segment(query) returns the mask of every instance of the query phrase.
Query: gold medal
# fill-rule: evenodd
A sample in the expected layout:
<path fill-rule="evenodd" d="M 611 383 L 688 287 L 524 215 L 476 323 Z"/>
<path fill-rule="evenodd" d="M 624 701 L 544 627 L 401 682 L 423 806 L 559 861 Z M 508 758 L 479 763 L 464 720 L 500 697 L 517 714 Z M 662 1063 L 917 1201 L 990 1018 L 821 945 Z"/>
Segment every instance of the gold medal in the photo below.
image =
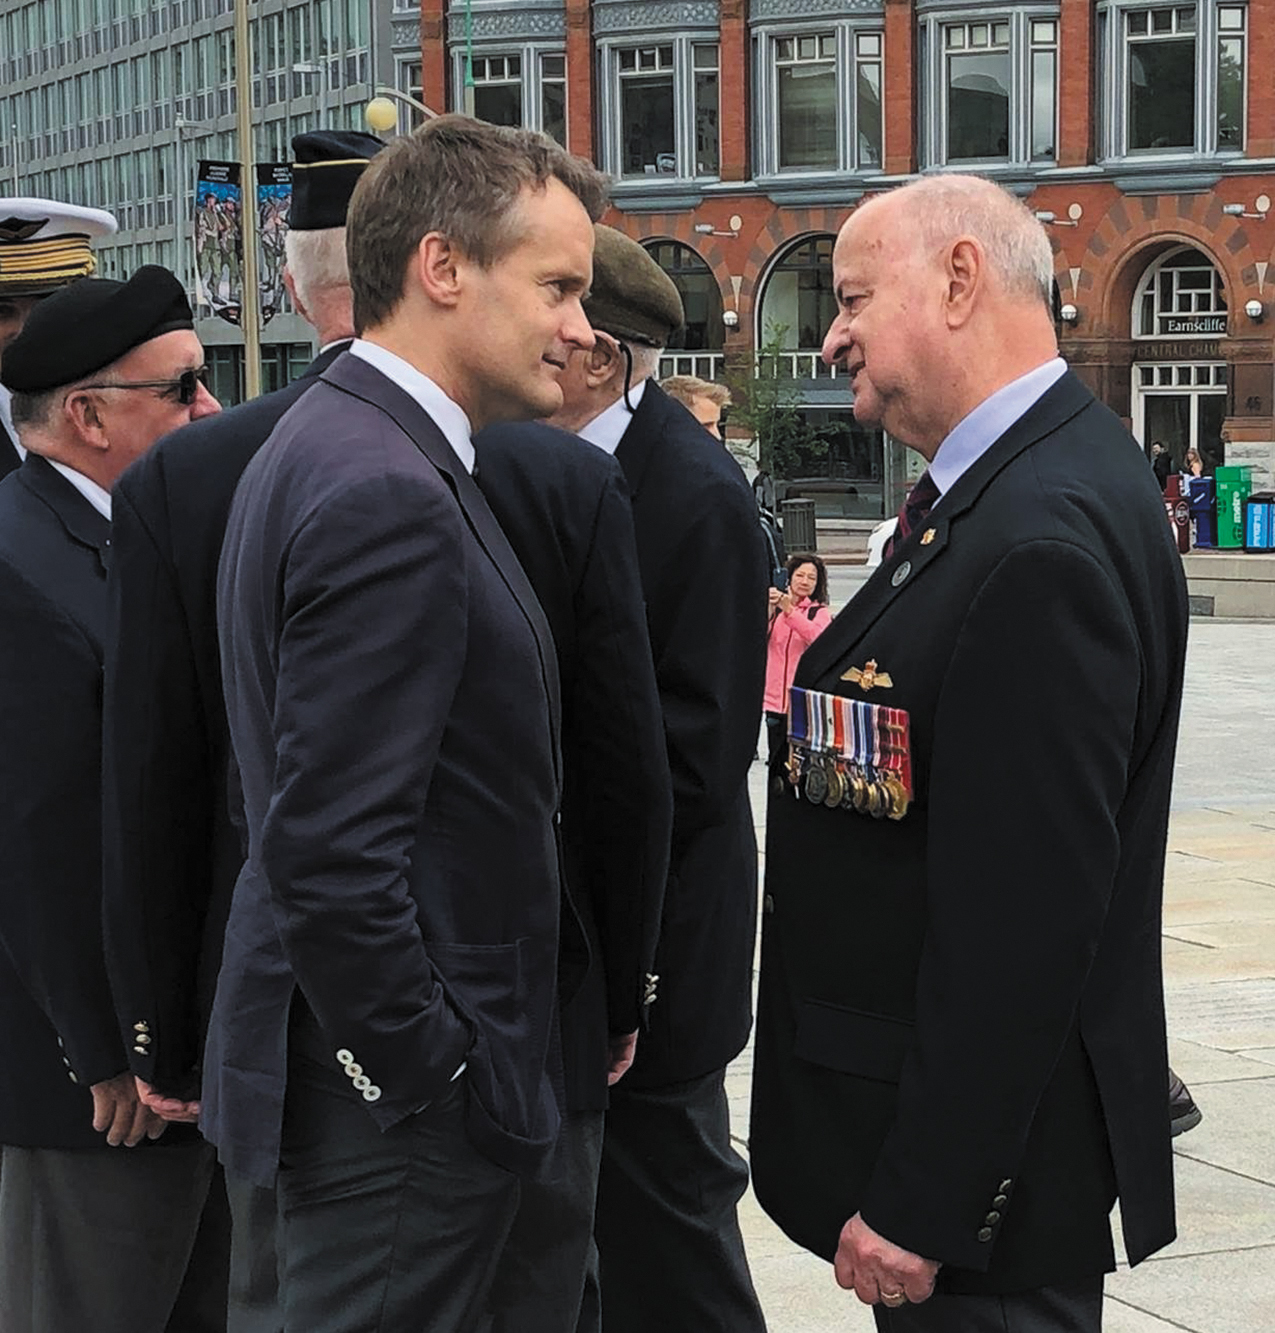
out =
<path fill-rule="evenodd" d="M 811 804 L 818 805 L 824 801 L 828 793 L 828 780 L 826 772 L 822 763 L 819 759 L 813 757 L 805 774 L 805 786 L 804 793 L 806 798 Z"/>
<path fill-rule="evenodd" d="M 884 780 L 887 789 L 890 793 L 892 798 L 888 815 L 891 820 L 901 820 L 907 812 L 910 804 L 907 792 L 902 782 L 895 773 L 889 772 Z"/>
<path fill-rule="evenodd" d="M 828 791 L 824 799 L 824 804 L 829 808 L 836 808 L 842 801 L 846 788 L 846 781 L 842 772 L 833 763 L 827 763 L 826 768 Z"/>

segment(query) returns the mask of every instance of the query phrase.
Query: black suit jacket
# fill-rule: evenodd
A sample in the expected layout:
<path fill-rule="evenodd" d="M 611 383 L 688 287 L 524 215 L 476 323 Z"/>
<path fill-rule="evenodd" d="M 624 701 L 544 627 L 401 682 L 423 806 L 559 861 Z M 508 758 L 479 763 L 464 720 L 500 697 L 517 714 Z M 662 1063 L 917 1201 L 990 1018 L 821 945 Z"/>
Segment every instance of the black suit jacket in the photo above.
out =
<path fill-rule="evenodd" d="M 582 983 L 562 1009 L 567 1105 L 572 1109 L 605 1109 L 608 1034 L 638 1030 L 645 1011 L 646 979 L 652 968 L 668 863 L 672 806 L 658 695 L 648 640 L 629 495 L 619 465 L 592 445 L 541 424 L 490 427 L 476 438 L 479 485 L 524 568 L 548 619 L 557 652 L 562 698 L 563 795 L 561 824 L 565 880 L 592 947 Z M 574 971 L 573 960 L 563 958 L 564 970 Z"/>
<path fill-rule="evenodd" d="M 756 915 L 756 848 L 746 780 L 761 717 L 766 647 L 768 566 L 753 495 L 735 459 L 684 409 L 650 381 L 615 454 L 631 490 L 640 569 L 673 787 L 674 817 L 670 867 L 656 965 L 658 993 L 629 1078 L 635 1085 L 656 1086 L 685 1081 L 722 1068 L 745 1044 L 751 1024 L 751 987 Z"/>
<path fill-rule="evenodd" d="M 384 375 L 348 352 L 291 409 L 245 471 L 232 508 L 218 579 L 218 611 L 227 713 L 244 800 L 249 855 L 236 887 L 205 1054 L 202 1127 L 232 1172 L 266 1182 L 276 1170 L 287 1075 L 286 1024 L 298 987 L 330 1042 L 335 1069 L 354 1059 L 372 1083 L 364 1092 L 369 1114 L 382 1130 L 395 1126 L 437 1095 L 466 1060 L 468 1127 L 475 1146 L 511 1169 L 534 1169 L 555 1140 L 558 1121 L 553 1082 L 559 887 L 557 840 L 559 691 L 552 634 L 522 570 L 480 492 L 426 412 Z"/>
<path fill-rule="evenodd" d="M 103 957 L 101 922 L 100 758 L 101 696 L 109 522 L 45 459 L 32 455 L 0 484 L 0 824 L 0 1017 L 6 1057 L 0 1063 L 0 1144 L 65 1148 L 103 1147 L 104 1138 L 93 1131 L 90 1085 L 124 1071 L 126 1063 L 113 1012 Z"/>
<path fill-rule="evenodd" d="M 1135 1263 L 1174 1237 L 1160 946 L 1161 883 L 1187 624 L 1185 585 L 1150 468 L 1118 420 L 1069 373 L 976 462 L 802 657 L 796 684 L 909 712 L 916 801 L 898 823 L 808 802 L 783 785 L 771 798 L 751 1143 L 753 1179 L 761 1203 L 798 1242 L 830 1259 L 843 1223 L 857 1211 L 886 1238 L 944 1264 L 938 1282 L 945 1290 L 1004 1291 L 1095 1275 L 1114 1266 L 1108 1215 L 1118 1189 L 1128 1252 Z M 866 690 L 843 674 L 872 660 L 891 680 Z"/>
<path fill-rule="evenodd" d="M 216 628 L 216 571 L 232 497 L 243 470 L 281 418 L 346 346 L 348 341 L 319 355 L 300 378 L 282 390 L 191 424 L 162 440 L 128 469 L 113 489 L 113 555 L 110 575 L 104 739 L 104 890 L 108 969 L 131 1068 L 162 1091 L 184 1096 L 197 1095 L 199 1058 L 220 960 L 231 891 L 243 860 L 241 836 L 232 823 L 227 787 L 229 751 Z M 152 1041 L 138 1044 L 134 1024 L 146 1023 Z"/>

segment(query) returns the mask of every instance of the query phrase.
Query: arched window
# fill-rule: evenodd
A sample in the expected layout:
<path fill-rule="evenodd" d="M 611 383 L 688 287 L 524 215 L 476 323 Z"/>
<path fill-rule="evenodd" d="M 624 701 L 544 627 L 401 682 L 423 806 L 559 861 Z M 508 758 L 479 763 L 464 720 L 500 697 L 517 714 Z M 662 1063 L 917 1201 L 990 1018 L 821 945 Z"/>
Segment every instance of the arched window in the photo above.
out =
<path fill-rule="evenodd" d="M 805 238 L 787 251 L 773 267 L 766 281 L 760 305 L 759 346 L 766 346 L 778 332 L 784 349 L 816 351 L 821 347 L 828 328 L 837 313 L 832 274 L 832 250 L 835 238 L 831 234 Z"/>
<path fill-rule="evenodd" d="M 670 347 L 692 351 L 720 351 L 724 346 L 723 309 L 720 288 L 707 263 L 690 247 L 672 240 L 659 240 L 648 243 L 645 247 L 659 266 L 673 280 L 682 298 L 686 327 L 671 342 Z"/>
<path fill-rule="evenodd" d="M 1135 294 L 1132 315 L 1133 337 L 1147 339 L 1219 337 L 1226 335 L 1228 311 L 1221 274 L 1207 256 L 1192 246 L 1181 246 L 1166 253 L 1150 265 L 1140 281 Z"/>

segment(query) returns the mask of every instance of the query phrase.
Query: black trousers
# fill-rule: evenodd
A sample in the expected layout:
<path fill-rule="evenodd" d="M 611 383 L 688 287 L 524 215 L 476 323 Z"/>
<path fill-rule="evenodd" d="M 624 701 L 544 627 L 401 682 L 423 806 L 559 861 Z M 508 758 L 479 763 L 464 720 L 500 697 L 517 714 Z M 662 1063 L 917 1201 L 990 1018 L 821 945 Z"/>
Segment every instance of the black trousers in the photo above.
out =
<path fill-rule="evenodd" d="M 560 1134 L 551 1159 L 539 1175 L 521 1182 L 518 1212 L 501 1260 L 490 1301 L 491 1315 L 483 1333 L 599 1333 L 601 1321 L 593 1231 L 598 1178 L 602 1153 L 603 1111 L 576 1111 L 564 1113 Z"/>
<path fill-rule="evenodd" d="M 924 1303 L 891 1309 L 880 1304 L 873 1307 L 878 1333 L 1101 1333 L 1103 1282 L 1101 1275 L 1084 1281 L 1001 1295 L 936 1294 Z"/>
<path fill-rule="evenodd" d="M 749 1272 L 736 1211 L 748 1181 L 747 1166 L 730 1144 L 724 1069 L 689 1082 L 661 1088 L 630 1088 L 624 1080 L 613 1089 L 606 1121 L 595 1230 L 599 1254 L 604 1330 L 614 1333 L 764 1333 L 765 1324 Z"/>
<path fill-rule="evenodd" d="M 279 1292 L 278 1206 L 276 1190 L 227 1176 L 226 1185 L 232 1222 L 227 1333 L 282 1333 L 283 1321 Z"/>
<path fill-rule="evenodd" d="M 491 1287 L 518 1204 L 519 1180 L 481 1155 L 470 1143 L 464 1129 L 467 1082 L 463 1073 L 427 1108 L 383 1133 L 367 1113 L 363 1099 L 332 1059 L 328 1043 L 312 1016 L 300 1006 L 291 1025 L 281 1160 L 278 1185 L 284 1326 L 288 1333 L 469 1333 L 481 1327 Z"/>
<path fill-rule="evenodd" d="M 226 1317 L 229 1218 L 211 1144 L 195 1140 L 181 1145 L 90 1149 L 0 1148 L 0 1329 L 8 1333 L 83 1333 L 87 1330 L 126 1330 L 130 1333 L 223 1333 Z"/>

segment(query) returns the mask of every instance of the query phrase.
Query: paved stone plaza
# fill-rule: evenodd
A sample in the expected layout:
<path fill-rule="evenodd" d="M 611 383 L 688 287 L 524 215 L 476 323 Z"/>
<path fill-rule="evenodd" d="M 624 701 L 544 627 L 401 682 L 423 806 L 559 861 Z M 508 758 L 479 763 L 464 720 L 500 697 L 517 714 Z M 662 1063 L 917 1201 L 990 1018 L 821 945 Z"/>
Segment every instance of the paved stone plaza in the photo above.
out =
<path fill-rule="evenodd" d="M 1171 1059 L 1205 1113 L 1202 1125 L 1175 1141 L 1179 1240 L 1134 1271 L 1123 1267 L 1109 1280 L 1104 1330 L 1110 1333 L 1272 1333 L 1275 1329 L 1275 701 L 1275 624 L 1201 619 L 1192 623 L 1166 875 L 1164 945 Z M 865 1306 L 835 1286 L 829 1266 L 790 1243 L 748 1194 L 742 1220 L 755 1278 L 772 1333 L 868 1333 L 874 1325 Z M 735 1134 L 743 1147 L 747 1137 L 751 1048 L 732 1067 L 728 1081 Z M 832 571 L 832 601 L 840 606 L 864 579 L 862 569 Z M 753 793 L 760 840 L 765 808 L 760 764 L 754 764 Z"/>

